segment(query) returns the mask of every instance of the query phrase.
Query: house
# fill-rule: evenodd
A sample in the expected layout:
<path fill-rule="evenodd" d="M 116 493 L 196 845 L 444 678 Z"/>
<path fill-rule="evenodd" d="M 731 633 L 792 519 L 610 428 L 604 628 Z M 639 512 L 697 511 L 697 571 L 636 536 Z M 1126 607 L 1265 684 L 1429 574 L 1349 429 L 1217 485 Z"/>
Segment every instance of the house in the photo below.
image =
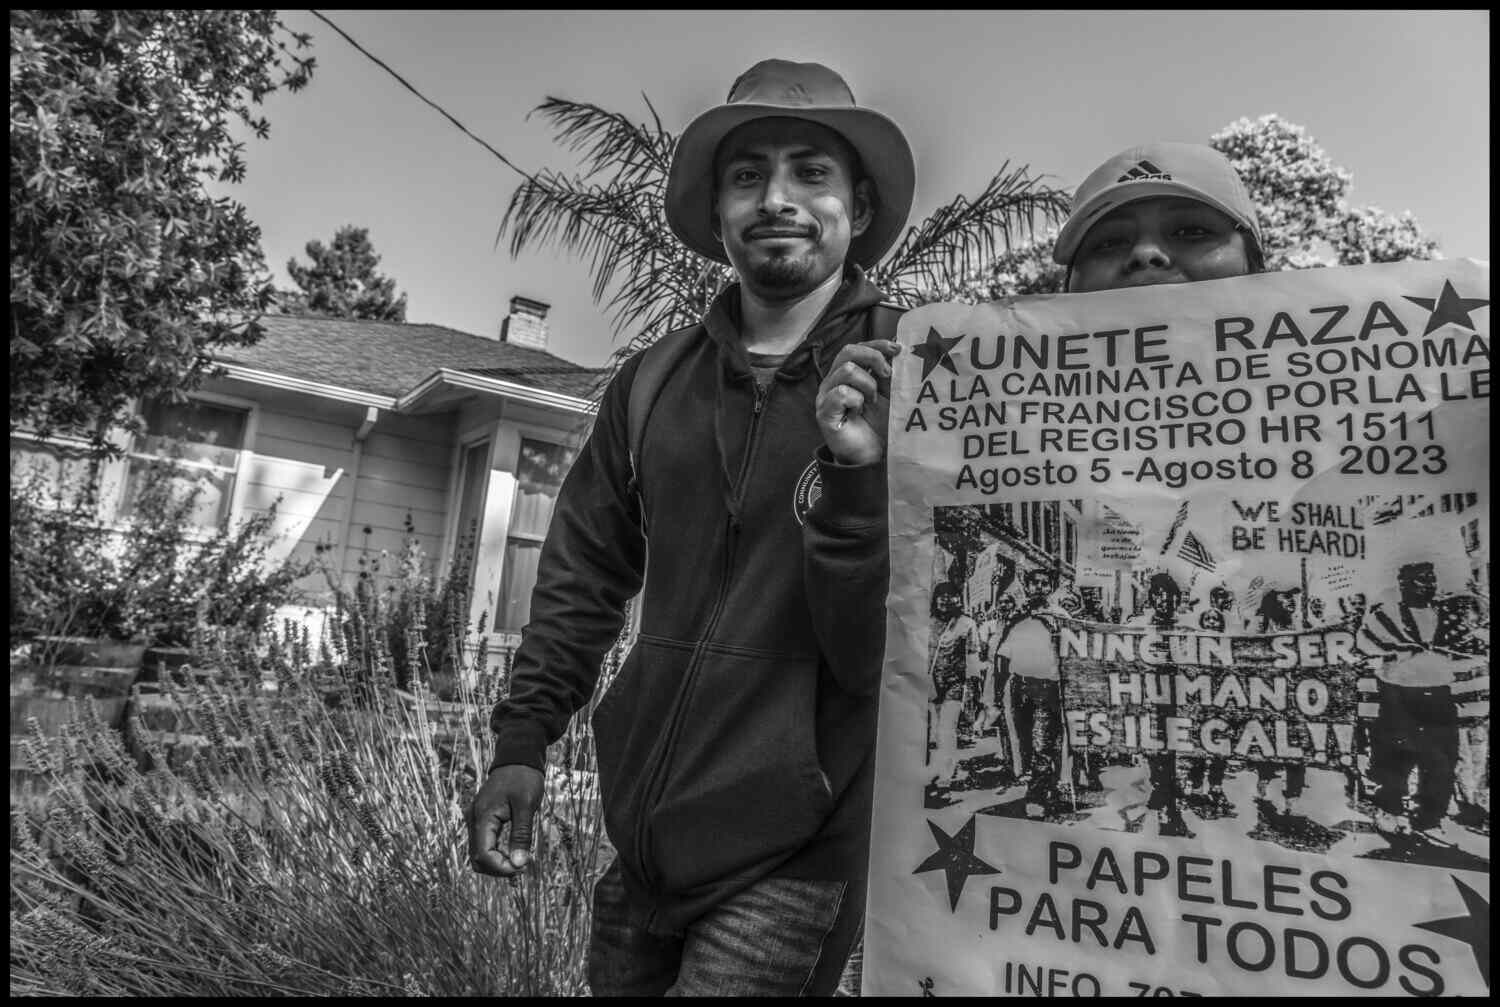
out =
<path fill-rule="evenodd" d="M 265 316 L 263 340 L 252 346 L 226 348 L 215 357 L 225 374 L 205 381 L 187 404 L 147 403 L 141 409 L 146 429 L 100 480 L 106 508 L 128 513 L 133 468 L 174 448 L 184 480 L 204 487 L 196 518 L 207 527 L 267 510 L 278 497 L 275 559 L 315 556 L 351 584 L 361 563 L 388 551 L 381 573 L 390 573 L 409 534 L 417 540 L 439 575 L 446 574 L 472 534 L 472 627 L 484 614 L 492 652 L 513 644 L 527 619 L 539 552 L 558 488 L 592 420 L 592 395 L 605 372 L 571 363 L 546 351 L 548 304 L 516 296 L 496 339 L 433 325 L 313 317 Z M 38 455 L 60 464 L 54 447 L 12 435 L 12 465 Z M 325 573 L 301 582 L 312 609 L 332 598 Z"/>

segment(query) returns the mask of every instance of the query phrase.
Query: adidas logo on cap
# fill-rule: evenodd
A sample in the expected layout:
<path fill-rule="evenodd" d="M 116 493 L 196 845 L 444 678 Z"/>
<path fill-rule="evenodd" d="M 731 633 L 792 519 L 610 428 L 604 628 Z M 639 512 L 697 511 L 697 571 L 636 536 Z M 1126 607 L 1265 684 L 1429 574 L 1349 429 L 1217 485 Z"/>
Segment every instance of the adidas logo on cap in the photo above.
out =
<path fill-rule="evenodd" d="M 1117 183 L 1151 180 L 1172 180 L 1172 175 L 1164 171 L 1148 160 L 1141 160 L 1128 171 L 1117 179 Z"/>

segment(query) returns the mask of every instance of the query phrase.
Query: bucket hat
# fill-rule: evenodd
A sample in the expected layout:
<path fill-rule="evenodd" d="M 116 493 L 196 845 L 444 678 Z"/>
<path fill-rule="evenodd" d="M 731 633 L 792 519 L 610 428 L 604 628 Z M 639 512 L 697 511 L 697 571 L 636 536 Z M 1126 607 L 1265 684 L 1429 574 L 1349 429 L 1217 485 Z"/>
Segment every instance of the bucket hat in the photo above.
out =
<path fill-rule="evenodd" d="M 894 121 L 879 112 L 857 105 L 851 89 L 838 73 L 820 64 L 771 59 L 755 64 L 735 81 L 725 103 L 701 113 L 686 127 L 674 150 L 665 197 L 665 214 L 674 233 L 692 250 L 714 261 L 727 264 L 723 246 L 711 229 L 713 214 L 713 160 L 719 144 L 736 126 L 765 117 L 792 117 L 818 123 L 840 134 L 858 153 L 864 173 L 872 181 L 875 190 L 872 222 L 864 233 L 853 238 L 848 257 L 865 268 L 874 264 L 898 240 L 910 212 L 915 183 L 914 157 L 906 138 Z"/>
<path fill-rule="evenodd" d="M 1156 196 L 1180 196 L 1202 202 L 1223 212 L 1247 232 L 1259 253 L 1264 251 L 1256 210 L 1238 173 L 1224 156 L 1207 145 L 1171 142 L 1156 142 L 1127 149 L 1109 159 L 1091 173 L 1075 193 L 1069 217 L 1060 230 L 1053 249 L 1053 260 L 1070 266 L 1088 229 L 1109 211 L 1127 203 Z"/>

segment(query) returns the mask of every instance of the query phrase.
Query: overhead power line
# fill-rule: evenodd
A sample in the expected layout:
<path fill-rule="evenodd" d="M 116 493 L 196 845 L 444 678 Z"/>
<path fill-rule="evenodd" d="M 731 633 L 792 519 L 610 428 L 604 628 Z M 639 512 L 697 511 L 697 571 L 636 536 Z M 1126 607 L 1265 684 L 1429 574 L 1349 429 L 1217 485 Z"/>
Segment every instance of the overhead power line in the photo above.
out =
<path fill-rule="evenodd" d="M 358 51 L 374 62 L 425 103 L 440 113 L 462 132 L 481 145 L 504 164 L 527 179 L 534 178 L 531 174 L 517 166 L 487 142 L 473 133 L 442 107 L 425 96 L 386 63 L 363 47 L 346 32 L 317 10 L 310 10 L 311 14 L 326 24 L 341 36 Z"/>

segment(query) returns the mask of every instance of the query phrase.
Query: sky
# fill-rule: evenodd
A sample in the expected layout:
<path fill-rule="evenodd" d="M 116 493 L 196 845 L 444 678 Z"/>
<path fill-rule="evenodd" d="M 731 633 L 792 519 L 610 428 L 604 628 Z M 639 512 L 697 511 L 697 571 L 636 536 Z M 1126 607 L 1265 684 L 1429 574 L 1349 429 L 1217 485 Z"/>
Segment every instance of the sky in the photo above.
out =
<path fill-rule="evenodd" d="M 960 193 L 976 194 L 1007 159 L 1071 191 L 1096 165 L 1123 148 L 1152 139 L 1203 142 L 1234 120 L 1273 112 L 1301 126 L 1353 177 L 1349 203 L 1411 212 L 1448 258 L 1489 258 L 1489 12 L 805 12 L 323 12 L 327 17 L 475 134 L 525 169 L 571 169 L 576 163 L 532 110 L 550 95 L 588 102 L 648 122 L 645 94 L 674 134 L 698 113 L 722 101 L 737 74 L 768 57 L 822 62 L 843 74 L 860 102 L 894 118 L 915 150 L 918 179 L 912 225 Z M 267 98 L 270 139 L 246 139 L 247 180 L 218 188 L 243 204 L 260 228 L 268 264 L 278 285 L 292 288 L 285 262 L 347 223 L 366 227 L 386 273 L 408 297 L 407 319 L 494 337 L 514 295 L 548 302 L 551 351 L 583 365 L 600 365 L 623 340 L 592 296 L 584 263 L 549 247 L 513 258 L 495 238 L 518 175 L 307 11 L 287 11 L 288 26 L 312 34 L 317 67 L 309 88 Z"/>

